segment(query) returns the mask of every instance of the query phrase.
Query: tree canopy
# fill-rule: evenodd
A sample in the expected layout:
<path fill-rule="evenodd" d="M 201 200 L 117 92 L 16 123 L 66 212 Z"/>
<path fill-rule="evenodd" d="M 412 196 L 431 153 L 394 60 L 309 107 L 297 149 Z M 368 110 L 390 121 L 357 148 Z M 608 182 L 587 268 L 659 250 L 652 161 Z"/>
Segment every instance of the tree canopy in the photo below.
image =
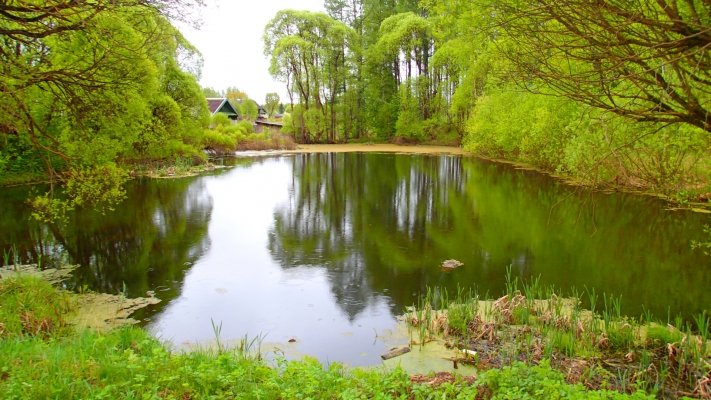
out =
<path fill-rule="evenodd" d="M 271 59 L 270 74 L 287 85 L 292 114 L 284 129 L 303 142 L 340 142 L 365 136 L 378 139 L 415 142 L 460 143 L 470 152 L 528 162 L 549 170 L 571 174 L 583 180 L 613 182 L 663 189 L 697 186 L 703 172 L 697 166 L 709 144 L 711 98 L 709 94 L 711 6 L 703 0 L 612 0 L 597 2 L 582 0 L 543 1 L 491 0 L 325 0 L 327 14 L 290 10 L 280 11 L 264 30 L 265 55 Z"/>
<path fill-rule="evenodd" d="M 59 210 L 82 204 L 104 204 L 109 207 L 124 196 L 120 186 L 128 174 L 115 167 L 131 161 L 200 156 L 197 146 L 209 116 L 203 93 L 196 81 L 201 63 L 200 53 L 187 42 L 171 22 L 177 19 L 188 20 L 189 10 L 201 5 L 200 1 L 164 0 L 141 0 L 81 2 L 52 1 L 40 2 L 25 0 L 0 5 L 0 104 L 5 112 L 0 115 L 1 152 L 0 171 L 7 172 L 26 167 L 27 159 L 37 159 L 36 167 L 45 169 L 50 182 L 65 182 L 70 200 L 62 202 L 53 198 L 53 192 L 35 202 L 40 214 L 49 218 Z"/>

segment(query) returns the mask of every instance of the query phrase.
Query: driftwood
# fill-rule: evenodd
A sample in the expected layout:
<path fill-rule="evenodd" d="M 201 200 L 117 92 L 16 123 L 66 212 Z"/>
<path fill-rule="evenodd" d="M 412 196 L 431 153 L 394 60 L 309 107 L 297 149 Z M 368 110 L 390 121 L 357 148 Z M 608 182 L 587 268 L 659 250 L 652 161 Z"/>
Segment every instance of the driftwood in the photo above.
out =
<path fill-rule="evenodd" d="M 382 355 L 381 356 L 382 360 L 387 360 L 407 353 L 411 351 L 409 347 L 404 347 L 402 348 L 396 349 Z"/>
<path fill-rule="evenodd" d="M 464 265 L 463 263 L 457 260 L 452 259 L 450 260 L 445 260 L 441 265 L 442 268 L 449 269 L 453 269 Z"/>

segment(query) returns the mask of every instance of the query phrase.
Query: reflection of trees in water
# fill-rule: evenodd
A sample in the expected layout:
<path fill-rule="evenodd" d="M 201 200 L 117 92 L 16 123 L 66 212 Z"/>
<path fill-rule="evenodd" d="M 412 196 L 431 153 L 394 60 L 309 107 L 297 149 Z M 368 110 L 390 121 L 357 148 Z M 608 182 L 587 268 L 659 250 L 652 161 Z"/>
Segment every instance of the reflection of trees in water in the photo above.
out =
<path fill-rule="evenodd" d="M 301 155 L 293 157 L 293 175 L 289 201 L 275 211 L 268 248 L 282 267 L 315 266 L 327 268 L 332 291 L 342 309 L 352 318 L 385 293 L 392 300 L 392 312 L 400 312 L 430 286 L 441 286 L 451 291 L 476 285 L 481 293 L 499 294 L 503 291 L 505 268 L 510 265 L 515 276 L 527 279 L 540 275 L 542 285 L 554 284 L 558 289 L 594 287 L 599 295 L 604 292 L 624 295 L 623 309 L 631 316 L 641 312 L 641 305 L 663 317 L 670 305 L 673 313 L 681 311 L 688 315 L 711 301 L 711 275 L 696 266 L 709 263 L 700 253 L 691 253 L 688 243 L 694 232 L 701 232 L 702 217 L 688 213 L 666 213 L 655 199 L 640 196 L 591 194 L 583 189 L 566 198 L 573 189 L 537 172 L 514 169 L 509 166 L 460 157 L 341 153 Z M 437 266 L 450 257 L 462 261 L 466 265 L 451 273 L 442 272 Z"/>
<path fill-rule="evenodd" d="M 205 193 L 203 179 L 178 179 L 174 180 L 147 180 L 130 183 L 127 187 L 127 199 L 116 207 L 115 211 L 102 215 L 90 210 L 78 210 L 72 213 L 66 223 L 51 224 L 27 223 L 28 211 L 18 201 L 10 202 L 17 214 L 9 215 L 3 214 L 2 223 L 6 232 L 11 231 L 10 240 L 20 248 L 24 262 L 36 261 L 41 254 L 44 265 L 56 264 L 64 257 L 66 261 L 82 266 L 75 274 L 75 284 L 84 285 L 96 290 L 114 293 L 123 289 L 124 282 L 130 295 L 144 295 L 147 290 L 161 286 L 168 293 L 161 293 L 160 297 L 166 300 L 175 296 L 183 278 L 183 272 L 209 247 L 209 239 L 206 233 L 212 207 L 212 199 Z"/>
<path fill-rule="evenodd" d="M 441 249 L 426 232 L 451 230 L 454 223 L 452 209 L 447 206 L 451 196 L 459 196 L 464 188 L 464 174 L 459 157 L 416 157 L 347 153 L 333 154 L 306 154 L 293 157 L 293 178 L 289 201 L 275 212 L 275 223 L 270 235 L 269 248 L 275 258 L 286 268 L 304 265 L 326 266 L 334 297 L 349 317 L 353 318 L 371 303 L 376 301 L 385 288 L 392 297 L 403 301 L 428 284 L 438 284 L 439 271 L 430 274 L 424 266 L 433 267 L 432 252 L 439 253 Z M 405 303 L 397 300 L 398 312 Z"/>

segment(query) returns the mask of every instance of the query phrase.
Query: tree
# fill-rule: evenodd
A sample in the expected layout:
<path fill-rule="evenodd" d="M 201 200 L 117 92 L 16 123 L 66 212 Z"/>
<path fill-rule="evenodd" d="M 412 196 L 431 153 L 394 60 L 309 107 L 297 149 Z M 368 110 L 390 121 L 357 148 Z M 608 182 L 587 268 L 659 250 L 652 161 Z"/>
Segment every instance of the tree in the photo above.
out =
<path fill-rule="evenodd" d="M 286 83 L 290 99 L 290 104 L 294 105 L 294 97 L 298 96 L 303 112 L 299 114 L 299 136 L 303 142 L 319 141 L 323 138 L 331 142 L 336 140 L 339 128 L 338 119 L 339 98 L 345 90 L 350 73 L 353 56 L 358 50 L 354 45 L 355 31 L 325 14 L 305 11 L 282 10 L 266 26 L 263 38 L 265 55 L 271 58 L 270 72 L 274 78 Z"/>
<path fill-rule="evenodd" d="M 228 87 L 225 91 L 225 95 L 220 97 L 226 97 L 233 105 L 237 105 L 241 102 L 248 97 L 246 93 L 241 91 L 236 87 Z"/>
<path fill-rule="evenodd" d="M 50 183 L 66 183 L 69 199 L 61 202 L 52 198 L 54 192 L 34 200 L 38 217 L 50 219 L 75 205 L 111 206 L 123 197 L 121 185 L 128 175 L 115 163 L 135 159 L 199 154 L 193 146 L 207 117 L 207 108 L 194 74 L 199 74 L 200 55 L 172 25 L 168 18 L 184 19 L 187 8 L 200 3 L 167 0 L 71 2 L 50 0 L 39 5 L 35 1 L 18 1 L 0 6 L 0 105 L 4 111 L 0 116 L 0 135 L 16 136 L 32 145 L 35 156 L 43 161 Z M 6 152 L 1 144 L 0 155 Z"/>
<path fill-rule="evenodd" d="M 557 94 L 640 122 L 687 123 L 711 133 L 711 49 L 709 45 L 711 41 L 711 2 L 698 0 L 679 1 L 675 0 L 610 0 L 602 2 L 593 2 L 585 0 L 565 0 L 540 4 L 514 1 L 500 1 L 490 14 L 495 17 L 493 28 L 517 39 L 500 48 L 516 69 L 511 76 L 517 77 L 520 84 L 536 92 L 542 85 L 531 85 L 532 79 L 537 79 Z"/>
<path fill-rule="evenodd" d="M 240 102 L 238 106 L 238 110 L 240 113 L 241 117 L 250 120 L 256 120 L 258 116 L 258 107 L 255 101 L 247 98 Z"/>
<path fill-rule="evenodd" d="M 204 87 L 203 86 L 202 91 L 206 98 L 220 98 L 225 97 L 224 94 L 219 91 L 218 91 L 211 87 Z"/>
<path fill-rule="evenodd" d="M 267 93 L 265 99 L 265 108 L 269 116 L 273 116 L 276 112 L 280 105 L 280 98 L 278 94 L 274 92 L 270 93 Z"/>

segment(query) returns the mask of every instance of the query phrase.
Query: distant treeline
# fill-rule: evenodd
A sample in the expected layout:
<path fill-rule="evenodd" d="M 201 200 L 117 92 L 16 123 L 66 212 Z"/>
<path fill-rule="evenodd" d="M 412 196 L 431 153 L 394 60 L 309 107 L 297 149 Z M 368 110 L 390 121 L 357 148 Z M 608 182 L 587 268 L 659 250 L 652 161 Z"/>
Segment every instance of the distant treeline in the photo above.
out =
<path fill-rule="evenodd" d="M 466 150 L 488 156 L 520 161 L 596 183 L 616 183 L 664 191 L 702 190 L 707 182 L 706 151 L 709 147 L 711 70 L 711 4 L 698 0 L 613 0 L 602 2 L 579 0 L 524 2 L 516 0 L 325 0 L 327 13 L 281 10 L 265 28 L 264 51 L 271 60 L 270 74 L 287 84 L 291 115 L 286 117 L 284 131 L 292 133 L 299 142 L 342 142 L 365 137 L 402 142 L 462 143 Z"/>

